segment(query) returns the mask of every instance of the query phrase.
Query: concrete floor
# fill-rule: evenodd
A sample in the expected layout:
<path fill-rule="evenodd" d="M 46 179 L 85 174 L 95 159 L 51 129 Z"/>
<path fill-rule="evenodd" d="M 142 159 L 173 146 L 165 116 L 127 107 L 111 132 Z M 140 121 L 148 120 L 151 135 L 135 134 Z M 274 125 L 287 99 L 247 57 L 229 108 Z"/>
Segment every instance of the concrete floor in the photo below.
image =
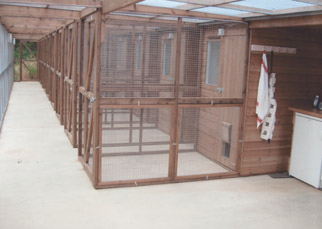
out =
<path fill-rule="evenodd" d="M 84 228 L 88 229 L 103 228 L 117 229 L 122 228 L 163 228 L 187 229 L 224 228 L 307 228 L 322 228 L 322 192 L 311 187 L 295 179 L 273 179 L 268 176 L 258 176 L 176 184 L 100 190 L 93 189 L 89 180 L 81 165 L 78 161 L 76 149 L 72 148 L 59 123 L 46 96 L 38 83 L 15 83 L 0 139 L 0 229 L 19 229 Z"/>

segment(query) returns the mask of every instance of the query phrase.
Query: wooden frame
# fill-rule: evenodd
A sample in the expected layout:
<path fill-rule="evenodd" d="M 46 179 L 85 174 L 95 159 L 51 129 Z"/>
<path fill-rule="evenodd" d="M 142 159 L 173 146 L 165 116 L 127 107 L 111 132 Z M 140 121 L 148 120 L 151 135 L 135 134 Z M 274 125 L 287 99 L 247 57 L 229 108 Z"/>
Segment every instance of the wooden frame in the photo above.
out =
<path fill-rule="evenodd" d="M 200 29 L 192 25 L 185 24 L 180 17 L 175 27 L 173 22 L 169 23 L 170 31 L 175 31 L 176 45 L 173 45 L 174 53 L 174 67 L 173 84 L 165 83 L 161 81 L 156 82 L 156 76 L 150 77 L 149 57 L 145 55 L 152 47 L 144 45 L 149 38 L 149 34 L 159 33 L 145 25 L 141 20 L 138 27 L 135 23 L 128 25 L 126 21 L 120 21 L 120 26 L 115 27 L 102 20 L 102 9 L 98 9 L 81 19 L 54 31 L 40 41 L 40 68 L 41 80 L 51 101 L 60 121 L 64 125 L 66 134 L 70 139 L 73 146 L 78 146 L 78 155 L 95 188 L 100 188 L 178 182 L 192 180 L 199 180 L 238 176 L 239 154 L 235 159 L 235 170 L 230 169 L 223 173 L 180 175 L 178 172 L 179 152 L 185 153 L 189 150 L 179 149 L 180 135 L 183 125 L 182 110 L 192 108 L 202 109 L 215 108 L 240 108 L 245 104 L 242 96 L 229 96 L 228 92 L 225 97 L 207 96 L 201 97 L 198 93 L 194 93 L 195 97 L 182 96 L 201 89 L 187 83 L 180 75 L 189 70 L 189 63 L 181 49 L 189 47 L 188 40 L 195 40 L 186 34 L 189 30 L 183 27 L 190 26 L 194 31 Z M 138 147 L 139 152 L 124 152 L 123 156 L 148 154 L 146 155 L 169 154 L 168 163 L 167 177 L 130 180 L 106 181 L 102 178 L 103 166 L 103 158 L 108 156 L 115 157 L 120 155 L 104 152 L 103 147 L 128 147 L 131 146 Z M 109 50 L 109 46 L 103 47 L 110 42 L 110 37 L 106 35 L 106 30 L 110 32 L 121 30 L 124 23 L 124 30 L 129 31 L 131 43 L 127 47 L 131 49 L 130 62 L 130 69 L 127 82 L 108 82 L 102 75 L 102 50 Z M 143 151 L 144 147 L 160 144 L 167 145 L 165 141 L 144 143 L 144 131 L 158 128 L 156 123 L 152 126 L 147 126 L 143 121 L 149 114 L 143 112 L 143 109 L 158 110 L 169 109 L 169 150 L 157 150 Z M 107 144 L 103 139 L 103 132 L 108 129 L 103 124 L 108 115 L 112 118 L 111 125 L 115 130 L 124 131 L 129 131 L 129 143 L 123 143 Z M 204 62 L 203 55 L 203 42 L 207 37 L 204 31 L 212 30 L 211 26 L 207 26 L 196 34 L 198 38 L 194 47 L 198 48 L 196 64 L 200 65 L 196 77 L 201 77 L 202 72 L 201 67 Z M 136 48 L 136 33 L 142 35 L 142 55 L 140 72 L 135 70 Z M 129 120 L 125 122 L 115 119 L 123 109 L 127 109 Z M 138 142 L 133 142 L 134 132 L 138 133 Z M 129 97 L 115 97 L 121 91 Z M 239 124 L 243 117 L 241 109 L 238 115 Z M 161 27 L 160 31 L 167 28 L 165 21 Z M 152 69 L 160 73 L 160 66 Z M 153 49 L 152 54 L 157 55 L 158 51 Z M 238 142 L 237 153 L 241 150 Z M 109 93 L 113 93 L 114 97 L 108 97 Z M 167 94 L 173 95 L 169 97 L 162 97 Z M 186 43 L 181 43 L 183 39 L 187 39 Z M 53 50 L 52 53 L 45 51 L 49 49 Z M 108 61 L 109 55 L 103 60 Z M 240 125 L 235 128 L 240 129 Z"/>

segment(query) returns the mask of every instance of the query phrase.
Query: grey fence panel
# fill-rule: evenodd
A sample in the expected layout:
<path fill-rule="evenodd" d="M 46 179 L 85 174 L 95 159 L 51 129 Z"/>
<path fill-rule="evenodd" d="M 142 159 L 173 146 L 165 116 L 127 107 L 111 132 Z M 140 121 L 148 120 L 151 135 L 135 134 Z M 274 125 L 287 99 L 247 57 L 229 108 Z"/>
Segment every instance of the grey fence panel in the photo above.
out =
<path fill-rule="evenodd" d="M 10 94 L 11 93 L 14 80 L 14 44 L 12 36 L 8 32 L 0 23 L 0 132 L 3 122 L 5 113 L 8 105 Z"/>

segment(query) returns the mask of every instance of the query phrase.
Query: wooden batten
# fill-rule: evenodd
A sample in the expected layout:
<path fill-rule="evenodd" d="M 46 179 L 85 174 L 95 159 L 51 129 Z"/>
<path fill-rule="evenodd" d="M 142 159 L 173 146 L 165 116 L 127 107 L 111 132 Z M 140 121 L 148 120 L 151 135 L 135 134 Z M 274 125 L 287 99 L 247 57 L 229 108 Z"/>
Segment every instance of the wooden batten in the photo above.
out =
<path fill-rule="evenodd" d="M 94 36 L 95 41 L 94 45 L 95 51 L 94 81 L 94 95 L 96 100 L 93 104 L 92 108 L 93 126 L 93 164 L 94 186 L 96 186 L 99 184 L 101 175 L 101 150 L 100 141 L 101 143 L 100 137 L 101 139 L 100 127 L 102 124 L 100 121 L 100 80 L 101 46 L 101 21 L 102 11 L 100 8 L 95 15 L 95 38 Z"/>

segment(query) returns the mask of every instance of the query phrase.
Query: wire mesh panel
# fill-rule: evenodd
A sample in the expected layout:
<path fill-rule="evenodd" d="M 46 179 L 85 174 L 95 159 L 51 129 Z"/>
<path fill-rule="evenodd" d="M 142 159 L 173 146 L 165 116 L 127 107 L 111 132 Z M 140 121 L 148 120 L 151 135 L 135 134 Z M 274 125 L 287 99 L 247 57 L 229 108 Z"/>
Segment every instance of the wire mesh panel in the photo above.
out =
<path fill-rule="evenodd" d="M 154 23 L 146 23 L 131 21 L 107 20 L 105 23 L 105 39 L 101 49 L 101 97 L 173 97 L 174 85 L 175 63 L 176 41 L 177 31 L 176 24 Z"/>
<path fill-rule="evenodd" d="M 0 47 L 2 47 L 0 50 L 0 132 L 1 130 L 2 124 L 4 117 L 5 112 L 7 108 L 9 99 L 11 92 L 13 84 L 14 78 L 14 47 L 13 40 L 9 39 L 9 35 L 7 31 L 1 24 L 0 26 Z"/>
<path fill-rule="evenodd" d="M 224 107 L 218 108 L 210 107 L 204 108 L 196 107 L 180 108 L 179 150 L 178 155 L 178 167 L 177 176 L 183 176 L 222 173 L 234 171 L 235 169 L 237 154 L 238 133 L 239 123 L 239 107 Z"/>
<path fill-rule="evenodd" d="M 101 160 L 102 168 L 102 182 L 117 181 L 136 180 L 152 178 L 163 178 L 168 177 L 170 141 L 170 132 L 171 108 L 137 108 L 133 109 L 127 108 L 106 108 L 102 110 L 102 118 L 103 122 L 102 131 L 102 156 Z"/>
<path fill-rule="evenodd" d="M 245 60 L 247 43 L 246 36 L 246 26 L 234 23 L 226 23 L 222 24 L 197 26 L 197 27 L 184 25 L 182 31 L 181 51 L 180 72 L 180 90 L 179 97 L 229 97 L 242 98 L 242 91 L 243 77 L 245 69 Z"/>

